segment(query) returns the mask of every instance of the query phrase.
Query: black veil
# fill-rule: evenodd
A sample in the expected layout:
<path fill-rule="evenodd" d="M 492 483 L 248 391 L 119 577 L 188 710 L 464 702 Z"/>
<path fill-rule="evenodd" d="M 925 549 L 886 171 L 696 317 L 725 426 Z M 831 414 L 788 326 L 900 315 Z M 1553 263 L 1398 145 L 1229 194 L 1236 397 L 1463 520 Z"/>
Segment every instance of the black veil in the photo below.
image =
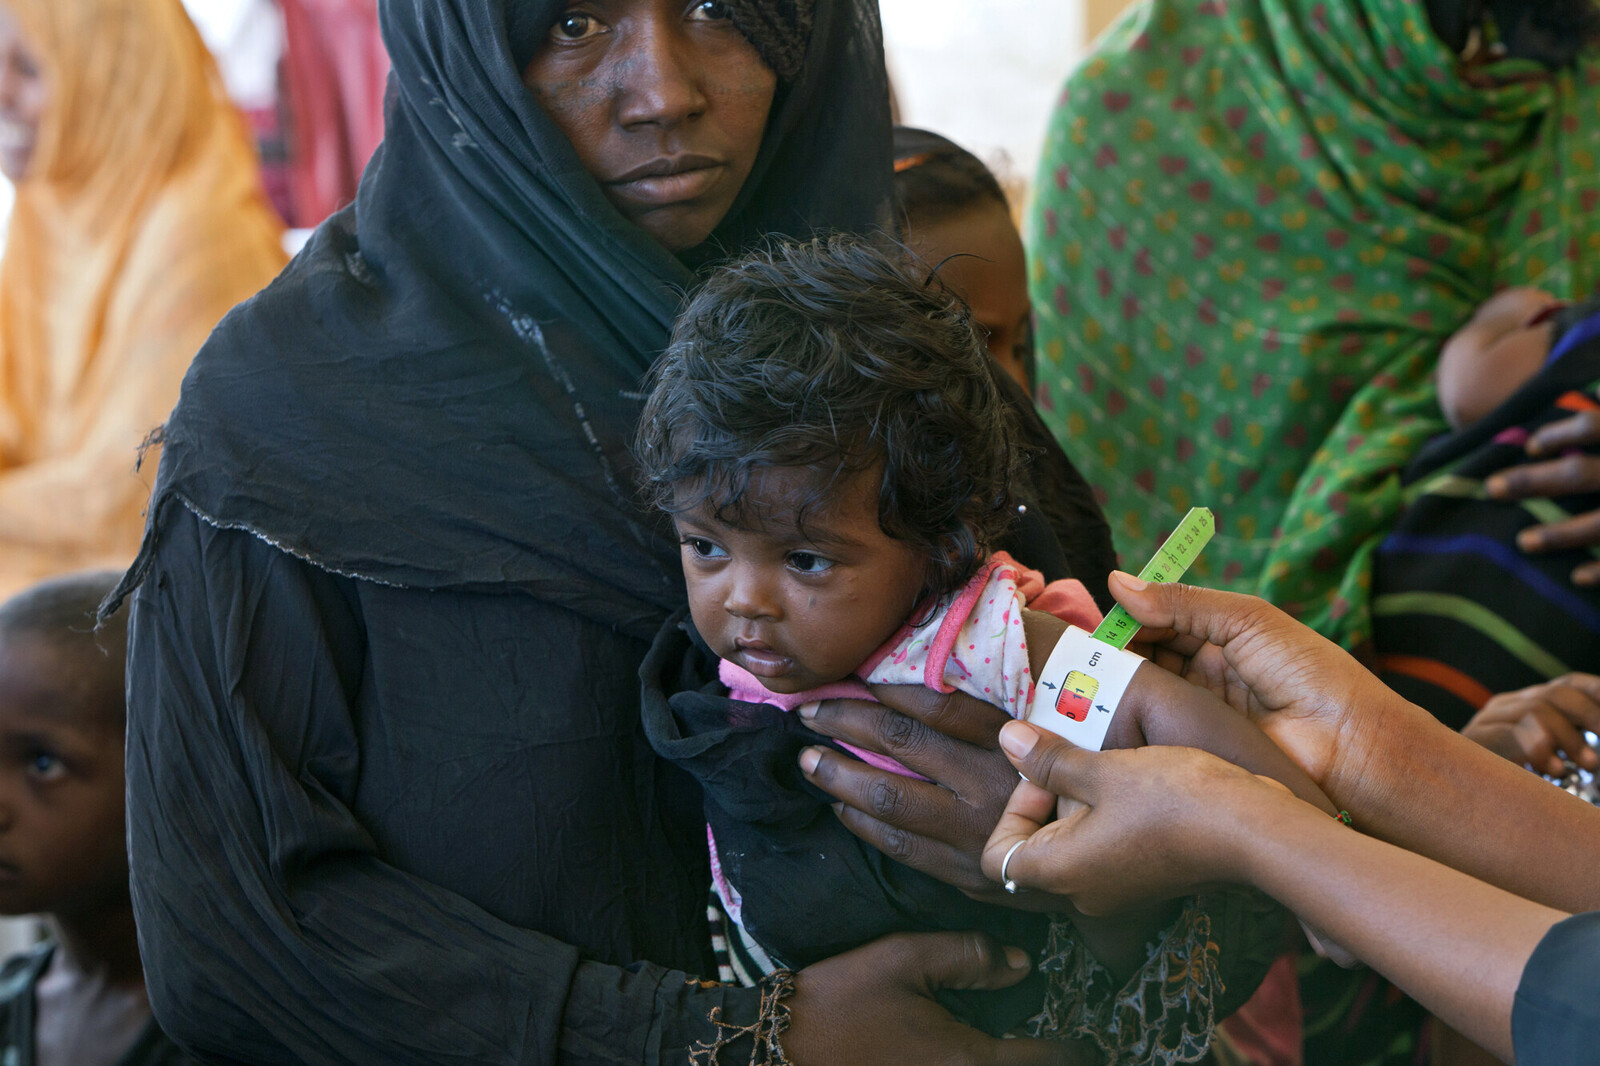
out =
<path fill-rule="evenodd" d="M 564 0 L 383 0 L 379 12 L 393 67 L 386 110 L 386 138 L 365 172 L 355 203 L 324 223 L 277 281 L 227 316 L 194 360 L 168 424 L 144 548 L 107 610 L 141 581 L 167 510 L 177 501 L 218 527 L 244 529 L 322 568 L 373 581 L 423 588 L 517 587 L 646 639 L 683 597 L 677 553 L 636 506 L 625 452 L 640 405 L 638 382 L 665 340 L 692 268 L 616 213 L 521 81 L 516 56 L 532 50 L 507 32 L 544 34 L 565 6 Z M 739 198 L 701 256 L 736 252 L 762 234 L 879 228 L 887 218 L 891 173 L 888 90 L 875 0 L 816 0 L 811 43 L 799 71 L 779 88 L 758 160 Z"/>

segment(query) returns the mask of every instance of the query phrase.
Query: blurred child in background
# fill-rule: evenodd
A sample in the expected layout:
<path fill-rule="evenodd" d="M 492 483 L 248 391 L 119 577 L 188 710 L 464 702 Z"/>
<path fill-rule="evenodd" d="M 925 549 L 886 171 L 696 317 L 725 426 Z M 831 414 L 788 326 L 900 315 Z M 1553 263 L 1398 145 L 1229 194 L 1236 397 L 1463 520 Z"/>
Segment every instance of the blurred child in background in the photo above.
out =
<path fill-rule="evenodd" d="M 976 156 L 936 133 L 903 126 L 894 128 L 895 179 L 894 192 L 902 239 L 951 289 L 966 300 L 996 362 L 1031 395 L 1034 377 L 1034 341 L 1024 245 L 997 177 Z"/>
<path fill-rule="evenodd" d="M 0 914 L 43 916 L 48 939 L 36 948 L 7 960 L 0 970 L 0 1061 L 19 1066 L 172 1066 L 189 1061 L 155 1025 L 147 999 L 128 885 L 124 791 L 124 703 L 125 612 L 96 631 L 94 611 L 120 575 L 112 571 L 61 577 L 30 588 L 0 606 Z"/>

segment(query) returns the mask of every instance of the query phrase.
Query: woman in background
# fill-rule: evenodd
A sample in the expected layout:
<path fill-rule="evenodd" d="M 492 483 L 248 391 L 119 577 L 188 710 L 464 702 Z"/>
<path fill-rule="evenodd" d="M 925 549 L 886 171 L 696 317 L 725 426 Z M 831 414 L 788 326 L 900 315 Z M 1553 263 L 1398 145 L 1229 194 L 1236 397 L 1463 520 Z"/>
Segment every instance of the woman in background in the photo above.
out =
<path fill-rule="evenodd" d="M 1020 980 L 1028 963 L 987 939 L 951 933 L 883 940 L 745 990 L 690 978 L 716 972 L 705 909 L 710 872 L 698 785 L 654 756 L 641 725 L 638 671 L 651 640 L 685 597 L 678 544 L 638 508 L 625 453 L 642 405 L 640 385 L 700 264 L 778 233 L 871 230 L 887 218 L 891 177 L 887 82 L 873 0 L 604 0 L 384 0 L 379 11 L 393 66 L 385 135 L 352 205 L 327 221 L 269 290 L 227 319 L 197 357 L 165 434 L 147 544 L 121 590 L 133 592 L 128 747 L 130 871 L 152 1006 L 164 1029 L 195 1055 L 236 1063 L 796 1063 L 1068 1063 L 1079 1058 L 1066 1044 L 995 1040 L 959 1024 L 927 994 L 934 985 L 999 987 Z M 972 753 L 956 767 L 913 767 L 938 782 L 980 760 L 1010 787 L 1011 766 Z M 1070 465 L 1057 449 L 1050 493 L 1068 495 Z"/>
<path fill-rule="evenodd" d="M 207 51 L 177 0 L 6 0 L 0 7 L 0 168 L 17 189 L 0 275 L 0 598 L 54 573 L 96 566 L 126 566 L 138 547 L 150 483 L 136 473 L 138 448 L 174 405 L 188 362 L 225 311 L 263 286 L 282 267 L 281 227 L 261 195 L 256 161 Z"/>
<path fill-rule="evenodd" d="M 1463 625 L 1504 634 L 1507 614 L 1465 608 L 1457 597 L 1374 596 L 1373 556 L 1408 500 L 1400 472 L 1428 441 L 1447 430 L 1433 377 L 1443 343 L 1498 288 L 1534 285 L 1562 299 L 1583 299 L 1600 283 L 1598 50 L 1591 46 L 1593 0 L 1526 5 L 1374 0 L 1335 4 L 1311 0 L 1153 1 L 1131 10 L 1069 79 L 1047 135 L 1031 232 L 1038 333 L 1038 408 L 1096 489 L 1123 557 L 1142 561 L 1192 504 L 1217 510 L 1218 534 L 1191 574 L 1199 583 L 1255 592 L 1349 649 L 1370 647 L 1375 620 L 1403 611 L 1437 630 Z M 1370 975 L 1314 966 L 1302 974 L 1307 1060 L 1338 1066 L 1413 1066 L 1429 1053 L 1415 1038 L 1422 1013 Z M 1593 546 L 1600 526 L 1538 520 L 1523 533 L 1526 551 Z M 1508 468 L 1508 496 L 1565 496 L 1550 462 Z M 1391 679 L 1424 656 L 1395 655 L 1382 663 Z"/>

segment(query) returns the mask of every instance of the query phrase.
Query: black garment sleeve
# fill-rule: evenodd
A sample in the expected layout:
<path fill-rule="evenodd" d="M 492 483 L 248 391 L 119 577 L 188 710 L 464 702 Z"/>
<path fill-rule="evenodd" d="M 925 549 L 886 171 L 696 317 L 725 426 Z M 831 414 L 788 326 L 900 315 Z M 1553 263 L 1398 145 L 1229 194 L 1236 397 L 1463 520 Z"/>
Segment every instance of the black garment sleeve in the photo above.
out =
<path fill-rule="evenodd" d="M 754 1019 L 758 992 L 694 983 L 682 972 L 645 962 L 623 967 L 595 963 L 553 937 L 499 920 L 468 900 L 388 862 L 350 807 L 364 767 L 354 717 L 354 694 L 363 683 L 365 627 L 351 581 L 311 567 L 245 533 L 216 530 L 175 506 L 165 519 L 153 567 L 135 597 L 131 624 L 127 753 L 132 887 L 152 1006 L 166 1032 L 205 1062 L 682 1064 L 689 1046 L 711 1035 L 706 1013 L 719 1005 L 732 1023 Z M 557 817 L 559 812 L 485 810 L 483 819 Z"/>
<path fill-rule="evenodd" d="M 1575 915 L 1551 927 L 1527 962 L 1514 999 L 1512 1018 L 1513 1049 L 1518 1066 L 1560 1066 L 1593 1061 L 1600 1038 L 1600 911 Z"/>

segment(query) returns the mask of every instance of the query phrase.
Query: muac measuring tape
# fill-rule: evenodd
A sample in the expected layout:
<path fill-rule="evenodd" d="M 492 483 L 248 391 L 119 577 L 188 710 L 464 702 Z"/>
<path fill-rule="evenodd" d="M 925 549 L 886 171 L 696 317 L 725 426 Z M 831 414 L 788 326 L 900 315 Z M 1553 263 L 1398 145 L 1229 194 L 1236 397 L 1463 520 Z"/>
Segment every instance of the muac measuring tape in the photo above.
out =
<path fill-rule="evenodd" d="M 1027 721 L 1061 736 L 1079 747 L 1099 751 L 1117 708 L 1138 666 L 1146 660 L 1124 649 L 1141 626 L 1118 604 L 1091 633 L 1072 626 L 1060 638 L 1040 675 Z M 1163 583 L 1179 580 L 1215 533 L 1215 520 L 1209 508 L 1192 508 L 1137 576 L 1144 581 Z"/>

